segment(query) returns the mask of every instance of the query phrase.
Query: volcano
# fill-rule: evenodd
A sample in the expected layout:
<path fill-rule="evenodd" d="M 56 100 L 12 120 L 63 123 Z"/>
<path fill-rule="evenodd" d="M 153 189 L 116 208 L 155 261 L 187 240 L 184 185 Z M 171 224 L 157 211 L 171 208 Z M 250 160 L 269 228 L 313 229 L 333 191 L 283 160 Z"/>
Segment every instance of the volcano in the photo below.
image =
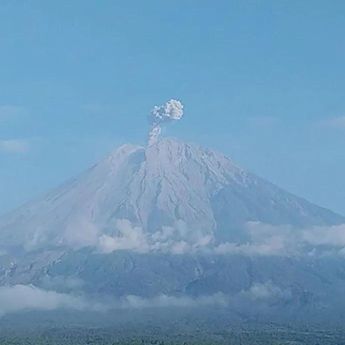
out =
<path fill-rule="evenodd" d="M 200 237 L 208 236 L 215 242 L 228 241 L 242 242 L 248 240 L 244 227 L 249 222 L 259 222 L 275 225 L 291 225 L 302 228 L 311 226 L 340 224 L 345 222 L 343 217 L 306 201 L 287 192 L 239 167 L 230 159 L 219 153 L 190 144 L 171 139 L 163 139 L 147 148 L 133 145 L 123 145 L 103 160 L 78 177 L 69 181 L 40 199 L 24 206 L 0 220 L 0 242 L 3 249 L 23 247 L 30 250 L 47 247 L 81 247 L 93 245 L 101 235 L 114 236 L 119 233 L 118 224 L 126 222 L 134 229 L 139 229 L 143 233 L 153 234 L 163 230 L 178 228 L 183 233 L 184 239 L 196 240 Z"/>
<path fill-rule="evenodd" d="M 289 238 L 310 229 L 325 229 L 340 226 L 345 223 L 344 217 L 291 194 L 238 166 L 223 154 L 191 144 L 164 137 L 147 147 L 132 145 L 123 145 L 89 170 L 42 197 L 21 207 L 0 219 L 0 285 L 29 284 L 62 292 L 74 292 L 75 284 L 60 284 L 71 278 L 83 283 L 78 287 L 85 293 L 113 296 L 139 295 L 146 298 L 164 294 L 196 296 L 220 293 L 230 296 L 242 296 L 258 284 L 286 304 L 287 295 L 292 303 L 323 306 L 334 302 L 345 285 L 343 259 L 330 257 L 323 261 L 310 254 L 316 248 L 309 248 L 308 256 L 280 254 L 280 246 L 273 255 L 267 248 L 286 239 L 286 229 L 289 229 Z M 260 244 L 264 234 L 249 226 L 255 224 L 263 224 L 270 227 L 272 242 Z M 251 243 L 253 238 L 259 238 L 259 251 L 255 251 Z M 227 255 L 220 248 L 234 248 Z"/>

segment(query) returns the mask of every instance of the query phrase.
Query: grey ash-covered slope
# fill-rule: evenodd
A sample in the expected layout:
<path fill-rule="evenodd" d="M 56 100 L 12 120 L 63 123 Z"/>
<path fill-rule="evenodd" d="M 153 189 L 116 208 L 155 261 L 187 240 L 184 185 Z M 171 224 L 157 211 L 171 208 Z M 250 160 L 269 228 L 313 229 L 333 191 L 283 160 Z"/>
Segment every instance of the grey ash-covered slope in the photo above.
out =
<path fill-rule="evenodd" d="M 40 199 L 28 204 L 0 219 L 0 241 L 2 249 L 22 246 L 35 249 L 46 246 L 54 247 L 76 245 L 80 247 L 92 245 L 95 235 L 116 233 L 116 220 L 125 218 L 134 226 L 142 228 L 144 232 L 153 233 L 167 226 L 172 227 L 183 224 L 185 231 L 211 235 L 218 241 L 246 241 L 246 235 L 242 228 L 248 221 L 257 221 L 277 225 L 289 224 L 294 226 L 303 227 L 318 225 L 333 225 L 345 222 L 343 217 L 289 193 L 235 165 L 230 159 L 219 153 L 172 139 L 163 139 L 146 148 L 132 145 L 122 146 L 89 170 Z"/>
<path fill-rule="evenodd" d="M 313 231 L 315 226 L 322 226 L 326 231 L 334 225 L 345 224 L 343 217 L 291 194 L 239 167 L 222 154 L 193 145 L 170 139 L 162 139 L 147 147 L 124 145 L 84 173 L 41 198 L 25 205 L 0 219 L 0 285 L 32 284 L 40 288 L 67 293 L 78 293 L 119 298 L 129 295 L 137 295 L 147 298 L 163 295 L 174 296 L 211 296 L 218 293 L 225 294 L 231 301 L 231 310 L 236 310 L 242 315 L 259 313 L 269 315 L 267 307 L 279 316 L 293 319 L 297 316 L 313 317 L 321 311 L 325 318 L 336 315 L 342 317 L 343 304 L 340 303 L 345 286 L 345 262 L 341 255 L 308 255 L 302 256 L 271 254 L 264 250 L 252 251 L 247 226 L 249 221 L 273 225 L 271 230 L 278 232 L 287 227 L 294 232 Z M 220 253 L 215 249 L 225 243 L 233 245 L 243 244 L 244 251 Z M 203 251 L 192 251 L 193 243 L 204 243 Z M 258 296 L 255 306 L 250 293 Z M 262 303 L 260 298 L 268 298 L 268 302 Z"/>

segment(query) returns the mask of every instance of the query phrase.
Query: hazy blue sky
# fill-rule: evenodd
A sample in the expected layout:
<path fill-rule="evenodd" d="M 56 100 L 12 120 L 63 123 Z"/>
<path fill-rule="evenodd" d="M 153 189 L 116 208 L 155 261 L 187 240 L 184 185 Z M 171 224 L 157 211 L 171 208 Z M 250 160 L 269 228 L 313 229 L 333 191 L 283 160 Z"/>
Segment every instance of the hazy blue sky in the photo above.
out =
<path fill-rule="evenodd" d="M 147 115 L 152 107 L 171 98 L 181 99 L 185 106 L 185 118 L 167 130 L 168 134 L 220 150 L 231 156 L 240 164 L 287 189 L 323 206 L 345 213 L 345 1 L 289 0 L 237 0 L 152 1 L 82 0 L 37 1 L 1 0 L 0 9 L 0 214 L 42 193 L 89 166 L 115 147 L 124 142 L 144 143 L 147 135 Z"/>

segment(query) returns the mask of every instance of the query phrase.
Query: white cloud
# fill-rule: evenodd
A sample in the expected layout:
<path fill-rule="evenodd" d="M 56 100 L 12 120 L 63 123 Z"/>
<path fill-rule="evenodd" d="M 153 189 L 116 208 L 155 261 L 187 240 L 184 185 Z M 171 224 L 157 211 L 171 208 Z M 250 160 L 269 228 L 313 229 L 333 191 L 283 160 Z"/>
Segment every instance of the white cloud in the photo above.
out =
<path fill-rule="evenodd" d="M 259 222 L 248 222 L 246 229 L 251 240 L 243 244 L 224 242 L 215 247 L 214 251 L 218 254 L 235 254 L 253 256 L 253 255 L 272 256 L 288 256 L 297 254 L 298 252 L 299 243 L 296 239 L 296 233 L 292 227 L 288 226 L 275 226 Z"/>
<path fill-rule="evenodd" d="M 338 225 L 327 227 L 316 227 L 303 231 L 302 235 L 303 240 L 308 243 L 315 246 L 321 246 L 323 245 L 335 247 L 345 247 L 345 224 L 340 224 L 342 225 Z"/>
<path fill-rule="evenodd" d="M 7 314 L 28 311 L 52 311 L 60 309 L 83 311 L 92 311 L 103 312 L 111 310 L 141 309 L 154 308 L 161 308 L 178 307 L 176 308 L 194 307 L 217 306 L 224 307 L 228 306 L 231 300 L 230 296 L 220 293 L 209 295 L 194 297 L 184 295 L 180 296 L 172 296 L 164 294 L 148 298 L 134 295 L 129 295 L 115 299 L 104 296 L 107 300 L 99 301 L 91 300 L 85 297 L 77 297 L 73 295 L 46 290 L 30 285 L 15 285 L 13 286 L 4 286 L 0 287 L 0 317 Z"/>
<path fill-rule="evenodd" d="M 147 252 L 149 249 L 149 245 L 146 236 L 143 231 L 141 227 L 133 227 L 131 223 L 127 219 L 117 220 L 117 225 L 118 233 L 116 237 L 106 235 L 102 235 L 99 239 L 99 244 L 98 246 L 100 250 L 105 253 L 109 253 L 118 250 L 134 250 L 140 252 Z"/>
<path fill-rule="evenodd" d="M 316 226 L 304 229 L 300 228 L 296 228 L 286 225 L 276 226 L 258 222 L 248 222 L 247 229 L 250 239 L 247 243 L 242 244 L 226 242 L 215 246 L 213 250 L 216 254 L 225 255 L 270 256 L 288 256 L 336 254 L 343 256 L 345 252 L 345 224 L 330 226 Z"/>
<path fill-rule="evenodd" d="M 29 151 L 30 147 L 29 143 L 27 141 L 19 139 L 11 139 L 7 140 L 0 140 L 0 152 L 11 153 L 17 153 L 21 154 L 26 153 Z"/>
<path fill-rule="evenodd" d="M 67 309 L 82 310 L 90 308 L 90 304 L 87 303 L 80 298 L 65 294 L 40 289 L 31 285 L 16 285 L 14 286 L 4 286 L 0 287 L 0 315 L 27 310 L 41 310 L 48 311 L 62 308 Z"/>
<path fill-rule="evenodd" d="M 142 253 L 157 252 L 179 255 L 202 252 L 206 254 L 229 255 L 264 256 L 291 256 L 332 254 L 343 255 L 345 246 L 345 224 L 334 226 L 316 226 L 308 228 L 300 228 L 287 225 L 272 225 L 259 222 L 248 222 L 246 226 L 248 241 L 243 243 L 227 242 L 217 243 L 213 234 L 194 231 L 190 231 L 185 223 L 179 220 L 172 226 L 165 226 L 155 232 L 144 231 L 140 226 L 134 225 L 127 219 L 118 219 L 114 224 L 113 229 L 108 229 L 107 233 L 102 231 L 95 223 L 81 218 L 69 225 L 64 231 L 53 234 L 48 238 L 42 229 L 38 228 L 26 244 L 25 249 L 29 251 L 51 245 L 59 244 L 77 249 L 90 246 L 100 253 L 106 254 L 122 250 Z"/>
<path fill-rule="evenodd" d="M 90 246 L 94 246 L 98 243 L 98 239 L 100 235 L 99 228 L 93 223 L 87 220 L 83 217 L 76 217 L 73 222 L 69 222 L 65 230 L 63 239 L 59 241 L 75 248 L 80 248 Z M 41 238 L 43 236 L 38 236 Z"/>
<path fill-rule="evenodd" d="M 122 307 L 127 308 L 143 309 L 144 308 L 153 308 L 176 307 L 189 307 L 212 306 L 227 306 L 230 300 L 228 296 L 221 293 L 217 293 L 213 295 L 195 297 L 181 296 L 175 296 L 161 295 L 151 298 L 145 298 L 137 296 L 130 295 L 125 297 L 122 302 Z"/>
<path fill-rule="evenodd" d="M 270 281 L 263 283 L 253 283 L 249 289 L 247 290 L 242 291 L 241 294 L 244 297 L 249 298 L 256 301 L 260 301 L 272 299 L 287 299 L 291 298 L 291 292 L 288 290 L 284 290 L 275 285 Z"/>
<path fill-rule="evenodd" d="M 97 245 L 98 250 L 103 253 L 110 253 L 119 250 L 130 250 L 141 253 L 154 252 L 165 252 L 175 254 L 181 254 L 194 252 L 208 246 L 212 243 L 213 239 L 212 235 L 206 235 L 196 232 L 192 234 L 188 232 L 184 223 L 179 221 L 172 227 L 165 226 L 159 231 L 152 233 L 145 233 L 141 227 L 132 225 L 130 221 L 126 219 L 122 219 L 116 221 L 116 234 L 112 236 L 103 234 L 99 237 Z"/>
<path fill-rule="evenodd" d="M 177 296 L 161 295 L 150 298 L 145 298 L 138 296 L 130 295 L 123 298 L 120 304 L 116 305 L 120 308 L 129 309 L 159 308 L 174 307 L 201 307 L 210 306 L 227 307 L 233 305 L 233 303 L 246 301 L 250 303 L 257 302 L 266 302 L 274 300 L 287 300 L 292 298 L 292 292 L 288 289 L 283 289 L 275 285 L 270 281 L 268 281 L 263 283 L 255 282 L 250 286 L 248 290 L 243 290 L 232 295 L 225 294 L 221 292 L 210 295 L 194 297 L 184 295 L 182 296 Z"/>
<path fill-rule="evenodd" d="M 271 238 L 273 239 L 266 239 L 265 243 L 250 243 L 240 244 L 228 242 L 222 243 L 215 247 L 214 250 L 215 253 L 224 255 L 228 254 L 252 256 L 256 255 L 265 256 L 280 256 L 285 254 L 285 247 L 283 243 L 278 239 Z"/>
<path fill-rule="evenodd" d="M 24 285 L 4 286 L 0 287 L 0 316 L 12 313 L 16 313 L 26 311 L 50 311 L 62 309 L 81 311 L 93 311 L 102 312 L 112 310 L 159 308 L 187 308 L 210 307 L 214 306 L 221 307 L 229 307 L 233 303 L 246 301 L 251 303 L 254 302 L 265 302 L 271 300 L 285 300 L 291 298 L 291 292 L 287 289 L 282 289 L 270 282 L 263 283 L 253 283 L 248 290 L 243 290 L 232 295 L 228 295 L 220 292 L 214 294 L 195 297 L 185 295 L 175 296 L 163 294 L 151 297 L 145 297 L 133 295 L 128 295 L 121 298 L 114 299 L 109 296 L 103 296 L 104 299 L 98 302 L 89 298 L 83 297 L 79 297 L 69 294 L 46 290 L 30 285 Z"/>

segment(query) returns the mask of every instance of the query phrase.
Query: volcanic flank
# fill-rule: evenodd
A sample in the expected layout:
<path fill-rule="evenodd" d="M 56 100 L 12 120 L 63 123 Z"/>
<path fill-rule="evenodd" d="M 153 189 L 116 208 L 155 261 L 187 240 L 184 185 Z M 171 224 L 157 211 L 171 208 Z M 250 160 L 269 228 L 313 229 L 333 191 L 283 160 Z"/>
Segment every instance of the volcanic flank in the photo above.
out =
<path fill-rule="evenodd" d="M 295 196 L 241 168 L 223 154 L 191 144 L 159 136 L 161 126 L 182 117 L 184 108 L 179 101 L 171 100 L 164 105 L 154 108 L 150 122 L 151 128 L 147 147 L 125 144 L 88 170 L 39 199 L 25 205 L 0 219 L 0 285 L 33 284 L 38 287 L 70 292 L 75 290 L 72 285 L 60 284 L 71 278 L 83 283 L 78 287 L 85 293 L 122 297 L 133 294 L 145 298 L 163 295 L 176 296 L 182 294 L 193 297 L 223 293 L 229 298 L 248 298 L 254 294 L 275 299 L 275 306 L 284 303 L 300 304 L 306 294 L 312 296 L 312 307 L 334 305 L 345 285 L 343 275 L 338 274 L 343 266 L 336 236 L 344 232 L 344 217 Z M 321 254 L 319 262 L 318 251 L 327 249 L 327 256 Z"/>

